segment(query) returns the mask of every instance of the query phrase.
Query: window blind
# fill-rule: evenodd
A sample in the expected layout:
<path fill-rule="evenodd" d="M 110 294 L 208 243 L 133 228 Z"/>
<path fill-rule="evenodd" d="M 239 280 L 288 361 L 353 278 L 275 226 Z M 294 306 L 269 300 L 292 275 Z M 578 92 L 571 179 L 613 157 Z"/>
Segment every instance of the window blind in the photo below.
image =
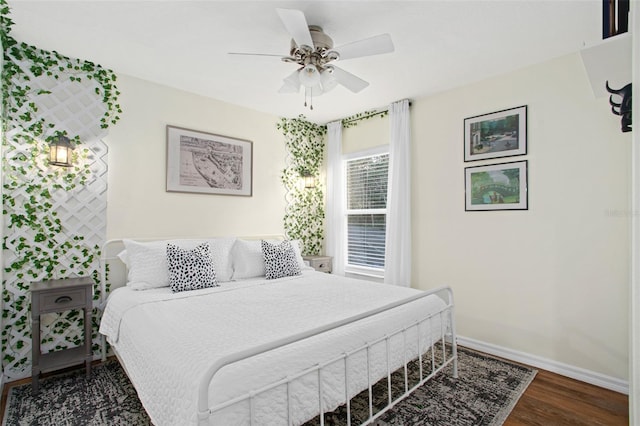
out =
<path fill-rule="evenodd" d="M 347 209 L 351 210 L 362 209 L 386 209 L 389 155 L 385 154 L 352 160 L 347 162 Z"/>
<path fill-rule="evenodd" d="M 347 161 L 346 166 L 347 204 L 347 265 L 384 269 L 385 249 L 387 189 L 389 154 L 381 154 Z"/>

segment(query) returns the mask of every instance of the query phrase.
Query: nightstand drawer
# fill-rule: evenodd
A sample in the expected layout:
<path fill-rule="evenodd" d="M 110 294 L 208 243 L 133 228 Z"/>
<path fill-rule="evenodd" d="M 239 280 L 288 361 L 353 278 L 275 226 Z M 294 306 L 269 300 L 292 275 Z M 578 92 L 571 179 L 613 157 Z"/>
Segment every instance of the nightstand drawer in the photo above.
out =
<path fill-rule="evenodd" d="M 87 293 L 86 288 L 77 288 L 75 289 L 71 289 L 55 291 L 43 293 L 38 295 L 40 299 L 40 313 L 55 312 L 69 309 L 82 308 L 86 305 Z"/>
<path fill-rule="evenodd" d="M 331 271 L 331 264 L 330 260 L 324 260 L 322 261 L 316 261 L 310 262 L 310 264 L 313 268 L 317 270 L 317 271 L 330 273 Z"/>
<path fill-rule="evenodd" d="M 309 262 L 309 265 L 317 271 L 321 272 L 330 273 L 332 272 L 332 258 L 329 256 L 303 256 L 303 259 Z"/>

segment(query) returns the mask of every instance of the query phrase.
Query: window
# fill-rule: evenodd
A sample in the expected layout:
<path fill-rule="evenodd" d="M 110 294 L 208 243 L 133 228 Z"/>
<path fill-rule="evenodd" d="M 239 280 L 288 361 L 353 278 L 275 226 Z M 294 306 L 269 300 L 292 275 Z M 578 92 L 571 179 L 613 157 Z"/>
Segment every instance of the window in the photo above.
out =
<path fill-rule="evenodd" d="M 385 244 L 387 201 L 387 191 L 389 156 L 388 152 L 380 152 L 371 155 L 345 160 L 347 238 L 346 263 L 346 271 L 380 276 L 384 273 L 385 255 Z"/>

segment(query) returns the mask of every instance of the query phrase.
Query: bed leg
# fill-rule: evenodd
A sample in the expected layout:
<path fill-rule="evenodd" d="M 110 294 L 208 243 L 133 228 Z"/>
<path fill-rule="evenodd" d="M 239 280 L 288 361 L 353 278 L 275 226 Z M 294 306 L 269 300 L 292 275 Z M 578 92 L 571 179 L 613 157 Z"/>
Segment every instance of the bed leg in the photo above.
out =
<path fill-rule="evenodd" d="M 106 339 L 104 335 L 101 335 L 101 359 L 102 362 L 105 362 L 107 358 L 106 353 Z"/>
<path fill-rule="evenodd" d="M 448 296 L 448 300 L 450 307 L 449 311 L 449 315 L 451 338 L 451 342 L 453 361 L 453 370 L 452 374 L 453 378 L 457 379 L 459 377 L 458 366 L 457 341 L 457 337 L 455 321 L 454 303 L 453 292 L 449 286 L 447 289 Z"/>
<path fill-rule="evenodd" d="M 457 355 L 454 355 L 455 357 L 453 361 L 453 372 L 452 376 L 455 380 L 456 379 L 459 377 L 458 368 L 458 360 Z"/>

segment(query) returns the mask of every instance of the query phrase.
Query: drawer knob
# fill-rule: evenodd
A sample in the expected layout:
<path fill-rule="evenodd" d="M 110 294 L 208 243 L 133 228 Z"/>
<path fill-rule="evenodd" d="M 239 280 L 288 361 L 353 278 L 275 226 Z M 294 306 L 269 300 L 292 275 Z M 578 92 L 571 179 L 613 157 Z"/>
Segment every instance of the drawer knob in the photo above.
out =
<path fill-rule="evenodd" d="M 319 263 L 319 268 L 324 268 L 325 266 L 322 262 L 320 265 Z"/>
<path fill-rule="evenodd" d="M 72 298 L 68 296 L 61 296 L 57 298 L 56 298 L 54 302 L 55 303 L 57 304 L 62 303 L 66 303 L 72 301 Z"/>

